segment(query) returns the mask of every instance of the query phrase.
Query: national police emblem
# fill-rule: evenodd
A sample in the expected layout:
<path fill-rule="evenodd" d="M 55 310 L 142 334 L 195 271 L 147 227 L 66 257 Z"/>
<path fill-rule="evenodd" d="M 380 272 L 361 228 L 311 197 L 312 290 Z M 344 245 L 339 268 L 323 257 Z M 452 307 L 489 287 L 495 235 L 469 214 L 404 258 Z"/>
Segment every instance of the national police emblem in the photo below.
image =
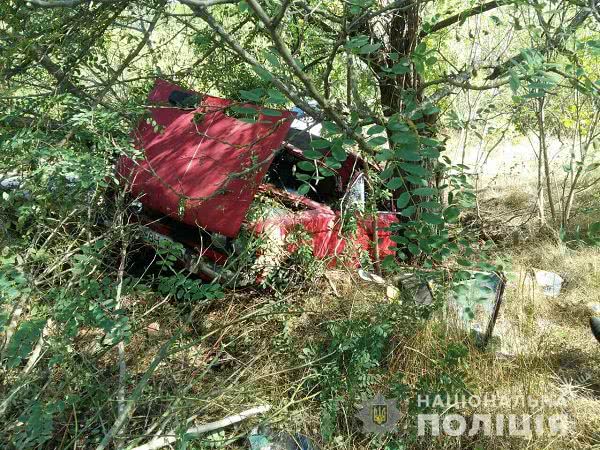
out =
<path fill-rule="evenodd" d="M 373 399 L 363 402 L 360 407 L 358 413 L 354 416 L 363 422 L 363 431 L 366 433 L 381 433 L 390 432 L 395 430 L 400 417 L 400 413 L 397 407 L 394 399 L 387 399 L 379 393 Z"/>

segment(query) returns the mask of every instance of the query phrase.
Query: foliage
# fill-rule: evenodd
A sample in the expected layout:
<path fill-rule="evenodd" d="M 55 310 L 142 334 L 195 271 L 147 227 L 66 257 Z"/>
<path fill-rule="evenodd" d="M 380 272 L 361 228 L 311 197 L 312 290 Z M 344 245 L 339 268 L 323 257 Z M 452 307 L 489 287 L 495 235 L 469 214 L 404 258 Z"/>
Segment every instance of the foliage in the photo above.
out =
<path fill-rule="evenodd" d="M 295 105 L 323 124 L 323 132 L 296 166 L 301 194 L 340 169 L 351 151 L 361 156 L 368 192 L 364 218 L 373 218 L 382 205 L 397 212 L 399 221 L 390 227 L 397 254 L 380 262 L 386 271 L 398 271 L 400 262 L 442 271 L 453 265 L 493 269 L 486 245 L 460 223 L 477 205 L 477 191 L 469 166 L 451 160 L 446 133 L 462 132 L 462 149 L 476 136 L 483 153 L 475 168 L 482 165 L 507 130 L 539 135 L 539 214 L 543 219 L 545 194 L 553 217 L 546 223 L 566 237 L 580 194 L 598 184 L 598 43 L 591 11 L 578 2 L 548 4 L 514 1 L 474 4 L 464 1 L 388 3 L 367 0 L 283 2 L 181 0 L 177 2 L 9 0 L 0 4 L 0 179 L 3 193 L 0 202 L 0 328 L 5 336 L 0 351 L 2 401 L 0 431 L 13 448 L 55 448 L 124 445 L 125 437 L 139 438 L 149 431 L 134 410 L 154 401 L 150 380 L 162 361 L 168 360 L 174 341 L 179 352 L 206 339 L 194 321 L 224 295 L 220 283 L 201 283 L 179 267 L 183 245 L 155 242 L 156 278 L 147 266 L 138 274 L 128 266 L 134 263 L 143 233 L 131 218 L 135 215 L 123 181 L 113 174 L 120 156 L 141 156 L 129 133 L 144 116 L 145 99 L 155 77 L 162 77 L 191 88 L 259 105 L 265 115 Z M 379 309 L 374 316 L 328 322 L 323 343 L 306 349 L 305 358 L 321 394 L 323 435 L 330 438 L 340 426 L 339 412 L 379 382 L 389 349 L 403 323 L 418 327 L 422 313 L 390 306 Z M 300 279 L 315 280 L 325 268 L 316 262 L 303 232 L 289 236 L 294 253 L 264 279 L 264 285 L 283 291 Z M 155 310 L 165 304 L 173 311 L 175 326 L 151 360 L 129 370 Z M 432 371 L 419 379 L 420 388 L 462 389 L 460 367 L 463 349 L 450 343 Z M 571 146 L 560 178 L 548 168 L 542 136 L 553 134 Z M 165 430 L 173 415 L 198 412 L 177 406 L 184 396 L 173 390 L 159 402 L 162 409 L 151 430 Z M 598 243 L 598 221 L 592 218 L 574 235 L 577 242 Z M 212 361 L 225 345 L 220 336 L 202 358 Z M 257 118 L 242 105 L 227 112 L 249 122 Z M 245 266 L 260 246 L 248 243 L 238 260 Z M 410 389 L 397 379 L 390 389 Z M 556 181 L 563 186 L 557 196 Z"/>
<path fill-rule="evenodd" d="M 409 413 L 425 412 L 422 407 L 417 406 L 417 394 L 426 392 L 434 395 L 439 392 L 452 394 L 464 392 L 467 373 L 461 361 L 468 350 L 461 344 L 451 344 L 435 362 L 435 368 L 420 377 L 417 383 L 410 385 L 405 383 L 401 372 L 386 381 L 390 357 L 394 349 L 394 343 L 422 328 L 429 313 L 428 308 L 416 309 L 395 302 L 390 304 L 379 305 L 355 318 L 335 320 L 324 324 L 326 336 L 323 342 L 304 348 L 302 357 L 307 361 L 320 361 L 312 367 L 313 374 L 307 387 L 309 391 L 317 387 L 321 404 L 321 432 L 325 440 L 330 440 L 339 432 L 342 412 L 347 411 L 362 400 L 370 398 L 377 392 L 389 392 L 389 396 L 397 399 L 401 404 L 405 401 L 409 403 Z M 413 439 L 417 432 L 412 429 Z"/>

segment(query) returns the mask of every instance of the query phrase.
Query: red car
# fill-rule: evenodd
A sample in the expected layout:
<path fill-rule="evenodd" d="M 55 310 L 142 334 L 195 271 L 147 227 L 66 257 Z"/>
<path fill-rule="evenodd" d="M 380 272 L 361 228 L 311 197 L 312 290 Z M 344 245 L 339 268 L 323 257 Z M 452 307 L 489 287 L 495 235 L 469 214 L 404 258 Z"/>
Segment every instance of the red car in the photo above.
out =
<path fill-rule="evenodd" d="M 332 176 L 322 179 L 304 196 L 297 192 L 304 183 L 295 176 L 297 164 L 303 160 L 317 165 L 321 162 L 304 156 L 316 134 L 291 111 L 279 111 L 196 93 L 159 79 L 149 96 L 150 117 L 140 123 L 134 134 L 137 146 L 144 154 L 139 159 L 121 158 L 117 171 L 128 180 L 130 191 L 143 205 L 143 221 L 155 237 L 171 239 L 184 244 L 190 266 L 204 277 L 212 278 L 232 274 L 221 269 L 233 256 L 247 250 L 247 243 L 236 245 L 242 236 L 252 236 L 278 245 L 260 249 L 253 255 L 263 273 L 267 266 L 266 259 L 276 263 L 298 247 L 298 241 L 290 242 L 288 238 L 293 232 L 301 230 L 315 257 L 328 259 L 331 266 L 341 261 L 358 266 L 361 253 L 381 258 L 394 253 L 394 245 L 386 228 L 397 219 L 395 212 L 379 212 L 376 231 L 373 219 L 363 217 L 365 190 L 362 172 L 365 164 L 357 154 L 349 154 Z M 377 242 L 378 252 L 374 251 L 373 242 Z M 252 115 L 256 121 L 240 115 Z M 345 226 L 350 220 L 352 227 Z"/>

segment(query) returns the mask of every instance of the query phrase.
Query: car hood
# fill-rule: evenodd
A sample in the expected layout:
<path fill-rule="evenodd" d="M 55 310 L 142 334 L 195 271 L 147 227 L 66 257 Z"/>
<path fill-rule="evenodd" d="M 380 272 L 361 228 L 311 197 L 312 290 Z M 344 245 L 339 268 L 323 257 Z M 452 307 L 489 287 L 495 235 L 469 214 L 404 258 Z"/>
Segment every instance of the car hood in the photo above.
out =
<path fill-rule="evenodd" d="M 133 195 L 139 198 L 144 206 L 163 213 L 187 224 L 200 226 L 209 231 L 233 237 L 237 234 L 256 193 L 271 163 L 275 153 L 282 145 L 294 117 L 293 112 L 268 110 L 266 115 L 254 105 L 240 105 L 258 110 L 258 120 L 252 124 L 234 117 L 228 113 L 228 108 L 238 103 L 229 100 L 198 94 L 162 80 L 157 80 L 148 100 L 155 105 L 149 109 L 149 116 L 141 121 L 134 133 L 134 138 L 137 148 L 143 151 L 143 158 L 121 158 L 118 170 L 128 181 Z M 174 94 L 197 94 L 199 102 L 188 109 L 174 107 L 168 102 L 174 98 Z"/>

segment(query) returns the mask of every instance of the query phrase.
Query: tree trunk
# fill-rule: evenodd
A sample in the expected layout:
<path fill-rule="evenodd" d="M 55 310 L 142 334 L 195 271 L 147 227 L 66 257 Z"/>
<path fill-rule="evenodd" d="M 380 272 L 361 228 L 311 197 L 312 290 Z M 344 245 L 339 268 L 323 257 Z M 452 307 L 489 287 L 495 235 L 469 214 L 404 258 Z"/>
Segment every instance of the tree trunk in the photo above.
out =
<path fill-rule="evenodd" d="M 545 102 L 543 97 L 538 99 L 538 108 L 537 115 L 539 131 L 539 151 L 540 157 L 543 161 L 544 170 L 546 186 L 548 198 L 548 202 L 551 214 L 552 220 L 556 222 L 556 213 L 552 190 L 548 155 L 545 132 L 544 120 Z"/>
<path fill-rule="evenodd" d="M 383 43 L 386 53 L 379 65 L 390 67 L 396 63 L 389 57 L 389 53 L 397 53 L 399 58 L 408 57 L 415 49 L 419 42 L 420 27 L 419 4 L 417 3 L 409 9 L 394 12 L 389 21 L 385 36 L 388 41 Z M 381 96 L 381 102 L 384 115 L 390 116 L 404 109 L 403 98 L 403 93 L 413 92 L 417 103 L 422 102 L 422 88 L 423 80 L 412 65 L 408 73 L 394 76 L 380 77 L 379 85 Z M 376 34 L 377 30 L 373 29 L 378 25 L 372 25 L 372 34 Z"/>

